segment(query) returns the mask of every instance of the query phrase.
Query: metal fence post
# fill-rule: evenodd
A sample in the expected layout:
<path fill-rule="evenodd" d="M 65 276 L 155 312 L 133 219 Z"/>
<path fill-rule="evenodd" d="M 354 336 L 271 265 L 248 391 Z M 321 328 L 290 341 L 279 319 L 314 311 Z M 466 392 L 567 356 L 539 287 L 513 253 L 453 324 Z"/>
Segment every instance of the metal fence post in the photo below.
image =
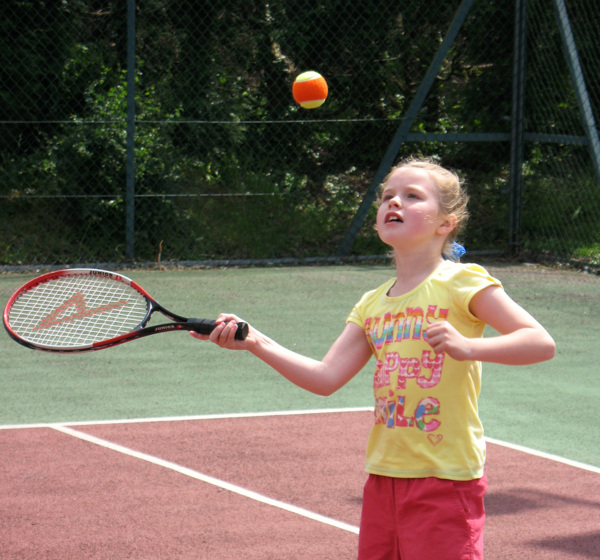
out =
<path fill-rule="evenodd" d="M 130 261 L 134 260 L 134 247 L 135 229 L 134 225 L 135 211 L 135 89 L 136 67 L 136 21 L 135 17 L 136 7 L 136 0 L 128 0 L 127 7 L 127 130 L 126 153 L 126 244 L 125 252 L 126 259 Z"/>
<path fill-rule="evenodd" d="M 522 192 L 523 184 L 522 170 L 524 154 L 524 116 L 525 94 L 526 44 L 526 35 L 527 25 L 526 21 L 527 5 L 527 0 L 516 0 L 515 5 L 514 52 L 512 110 L 512 124 L 510 158 L 510 188 L 509 245 L 511 251 L 518 251 L 521 240 L 520 236 L 522 204 Z"/>
<path fill-rule="evenodd" d="M 553 0 L 554 7 L 563 45 L 564 50 L 580 110 L 582 122 L 585 129 L 590 149 L 591 156 L 595 171 L 599 187 L 600 185 L 600 141 L 593 113 L 592 108 L 579 58 L 566 7 L 564 0 Z"/>

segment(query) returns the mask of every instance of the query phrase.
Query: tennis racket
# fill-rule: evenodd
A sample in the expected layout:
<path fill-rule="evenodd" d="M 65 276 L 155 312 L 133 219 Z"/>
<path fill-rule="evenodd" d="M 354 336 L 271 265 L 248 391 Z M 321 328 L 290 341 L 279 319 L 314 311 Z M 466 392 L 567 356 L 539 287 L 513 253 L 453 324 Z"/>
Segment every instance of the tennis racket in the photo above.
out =
<path fill-rule="evenodd" d="M 15 292 L 4 309 L 3 321 L 8 334 L 17 342 L 31 349 L 53 352 L 84 352 L 108 348 L 149 335 L 180 330 L 209 334 L 217 327 L 214 320 L 187 318 L 175 314 L 165 309 L 134 281 L 120 274 L 103 270 L 82 268 L 55 271 L 40 276 L 28 282 Z M 158 311 L 172 322 L 153 326 L 147 326 L 153 314 Z M 244 340 L 248 332 L 248 324 L 240 322 L 234 338 Z"/>

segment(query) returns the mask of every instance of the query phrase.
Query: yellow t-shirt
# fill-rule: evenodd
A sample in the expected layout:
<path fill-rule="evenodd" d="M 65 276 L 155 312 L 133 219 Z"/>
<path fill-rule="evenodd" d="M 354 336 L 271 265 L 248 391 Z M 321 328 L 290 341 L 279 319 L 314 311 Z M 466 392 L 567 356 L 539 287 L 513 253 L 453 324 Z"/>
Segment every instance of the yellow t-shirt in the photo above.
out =
<path fill-rule="evenodd" d="M 425 280 L 413 290 L 399 297 L 387 296 L 396 279 L 390 280 L 378 288 L 365 294 L 346 320 L 361 326 L 364 330 L 377 362 L 373 380 L 375 403 L 375 416 L 367 447 L 366 471 L 373 474 L 402 478 L 435 477 L 456 480 L 468 480 L 482 477 L 485 458 L 485 445 L 477 402 L 481 385 L 481 362 L 457 361 L 444 353 L 435 354 L 427 342 L 425 333 L 428 323 L 447 319 L 464 337 L 482 337 L 485 324 L 470 313 L 469 302 L 476 293 L 487 287 L 501 284 L 480 266 L 445 261 Z"/>

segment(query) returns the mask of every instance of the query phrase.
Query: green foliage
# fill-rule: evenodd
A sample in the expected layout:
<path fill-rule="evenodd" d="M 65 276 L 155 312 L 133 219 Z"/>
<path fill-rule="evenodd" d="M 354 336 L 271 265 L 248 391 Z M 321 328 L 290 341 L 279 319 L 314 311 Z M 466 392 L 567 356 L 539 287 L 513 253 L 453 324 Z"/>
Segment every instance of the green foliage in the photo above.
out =
<path fill-rule="evenodd" d="M 214 2 L 147 0 L 136 5 L 135 155 L 135 238 L 135 255 L 137 260 L 173 259 L 298 257 L 335 254 L 360 203 L 460 4 L 459 0 L 431 4 L 416 0 L 403 3 L 326 1 L 309 4 L 300 1 L 222 0 Z M 120 261 L 125 258 L 127 139 L 127 2 L 114 0 L 57 2 L 8 0 L 0 8 L 0 101 L 4 118 L 0 140 L 0 263 Z M 415 134 L 482 133 L 511 134 L 514 6 L 475 2 L 410 131 Z M 521 238 L 525 250 L 596 258 L 600 236 L 597 191 L 586 150 L 569 146 L 528 144 Z M 403 143 L 397 158 L 412 154 L 433 156 L 468 179 L 471 219 L 463 237 L 469 249 L 501 249 L 507 247 L 510 207 L 509 142 L 445 142 L 428 140 Z M 530 0 L 526 132 L 582 134 L 577 105 L 551 5 Z M 290 90 L 294 76 L 308 68 L 322 72 L 329 82 L 330 97 L 320 110 L 306 111 L 294 105 Z M 598 15 L 574 8 L 571 15 L 588 81 L 598 73 L 597 41 L 586 20 Z M 385 253 L 372 226 L 373 211 L 353 246 L 356 253 Z M 596 88 L 589 86 L 592 104 L 597 112 Z M 43 222 L 44 238 L 34 235 Z M 577 7 L 584 0 L 571 0 L 568 5 Z M 555 203 L 564 210 L 558 219 Z"/>

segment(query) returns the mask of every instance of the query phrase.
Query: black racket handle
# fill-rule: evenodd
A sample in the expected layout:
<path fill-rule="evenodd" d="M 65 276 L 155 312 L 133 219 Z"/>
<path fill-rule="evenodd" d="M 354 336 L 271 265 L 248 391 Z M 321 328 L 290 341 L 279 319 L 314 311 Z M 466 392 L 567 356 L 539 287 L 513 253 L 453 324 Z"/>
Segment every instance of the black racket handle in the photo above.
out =
<path fill-rule="evenodd" d="M 201 334 L 210 334 L 215 329 L 217 325 L 216 321 L 204 319 L 196 319 L 190 318 L 187 322 L 190 327 L 190 329 Z M 247 337 L 249 328 L 247 322 L 237 322 L 237 329 L 235 335 L 235 339 L 239 340 L 243 340 Z"/>

